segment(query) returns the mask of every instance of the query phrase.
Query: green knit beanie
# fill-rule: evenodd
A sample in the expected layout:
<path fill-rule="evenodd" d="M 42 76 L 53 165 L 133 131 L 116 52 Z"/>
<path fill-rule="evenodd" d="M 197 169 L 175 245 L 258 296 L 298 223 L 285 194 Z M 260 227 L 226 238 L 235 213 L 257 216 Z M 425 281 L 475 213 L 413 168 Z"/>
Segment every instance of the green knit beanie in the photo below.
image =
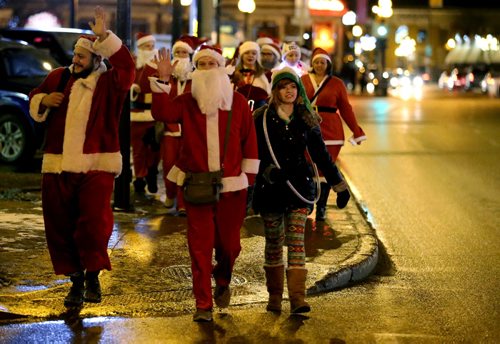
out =
<path fill-rule="evenodd" d="M 297 86 L 298 90 L 298 94 L 303 100 L 304 104 L 309 112 L 314 113 L 313 109 L 307 96 L 303 85 L 300 78 L 297 74 L 292 68 L 288 67 L 283 67 L 282 69 L 276 70 L 272 73 L 271 81 L 272 85 L 272 89 L 274 89 L 278 83 L 280 81 L 284 79 L 289 79 L 294 82 Z"/>

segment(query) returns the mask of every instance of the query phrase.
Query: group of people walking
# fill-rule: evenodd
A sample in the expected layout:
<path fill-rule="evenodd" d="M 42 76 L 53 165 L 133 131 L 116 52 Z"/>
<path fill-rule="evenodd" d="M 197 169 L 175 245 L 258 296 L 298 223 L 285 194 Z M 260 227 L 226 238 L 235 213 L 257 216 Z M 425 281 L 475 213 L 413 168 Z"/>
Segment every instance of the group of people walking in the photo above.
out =
<path fill-rule="evenodd" d="M 157 192 L 157 168 L 161 159 L 166 191 L 166 207 L 176 206 L 179 214 L 187 214 L 187 236 L 196 308 L 193 321 L 211 321 L 214 305 L 225 309 L 230 303 L 230 284 L 234 265 L 241 250 L 240 230 L 249 210 L 263 217 L 265 237 L 264 270 L 269 298 L 266 310 L 281 312 L 286 277 L 291 313 L 310 312 L 310 307 L 305 298 L 306 269 L 304 239 L 307 218 L 316 203 L 316 223 L 318 230 L 325 231 L 326 200 L 331 187 L 337 194 L 336 205 L 344 209 L 350 198 L 349 188 L 335 164 L 344 139 L 341 116 L 353 133 L 352 143 L 359 144 L 366 137 L 355 119 L 343 82 L 331 75 L 331 58 L 322 48 L 313 50 L 311 71 L 300 60 L 300 48 L 294 43 L 285 43 L 282 48 L 270 38 L 244 42 L 239 46 L 237 61 L 229 66 L 220 49 L 191 36 L 183 36 L 172 45 L 172 56 L 167 49 L 154 50 L 154 36 L 142 35 L 138 39 L 139 49 L 135 60 L 117 36 L 107 29 L 105 11 L 98 6 L 91 27 L 96 36 L 82 36 L 75 45 L 73 65 L 55 70 L 30 95 L 30 113 L 35 120 L 47 122 L 48 137 L 42 164 L 42 202 L 47 241 L 55 273 L 69 276 L 73 284 L 63 303 L 68 307 L 81 306 L 84 302 L 100 302 L 102 296 L 98 276 L 101 269 L 111 270 L 107 247 L 113 225 L 113 216 L 110 205 L 114 178 L 122 171 L 118 132 L 119 116 L 128 91 L 132 93 L 131 140 L 134 163 L 134 188 L 136 192 Z M 150 137 L 158 134 L 157 123 L 161 123 L 160 140 Z M 212 276 L 216 285 L 212 295 Z M 108 66 L 101 61 L 105 58 L 109 60 Z M 285 259 L 283 246 L 288 246 Z"/>

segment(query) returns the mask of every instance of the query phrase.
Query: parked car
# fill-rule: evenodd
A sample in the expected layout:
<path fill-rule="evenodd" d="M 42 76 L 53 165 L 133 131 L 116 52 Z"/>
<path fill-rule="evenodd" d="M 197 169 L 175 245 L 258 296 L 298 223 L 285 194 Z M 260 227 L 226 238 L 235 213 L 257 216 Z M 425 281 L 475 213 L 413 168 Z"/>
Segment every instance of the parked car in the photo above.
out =
<path fill-rule="evenodd" d="M 465 76 L 465 89 L 468 90 L 480 89 L 481 85 L 481 81 L 483 80 L 485 76 L 488 71 L 488 66 L 483 64 L 478 64 L 480 65 L 475 65 L 471 66 Z"/>
<path fill-rule="evenodd" d="M 8 163 L 25 163 L 32 159 L 36 151 L 41 145 L 43 141 L 43 126 L 33 121 L 29 114 L 29 102 L 28 95 L 31 90 L 40 84 L 49 72 L 60 65 L 57 61 L 52 58 L 47 52 L 38 49 L 25 43 L 6 39 L 0 39 L 0 161 Z"/>
<path fill-rule="evenodd" d="M 14 40 L 22 40 L 40 49 L 46 49 L 62 66 L 70 65 L 72 61 L 74 46 L 79 37 L 83 34 L 93 34 L 93 32 L 89 30 L 63 28 L 48 30 L 43 30 L 19 28 L 4 28 L 0 30 L 0 36 Z"/>

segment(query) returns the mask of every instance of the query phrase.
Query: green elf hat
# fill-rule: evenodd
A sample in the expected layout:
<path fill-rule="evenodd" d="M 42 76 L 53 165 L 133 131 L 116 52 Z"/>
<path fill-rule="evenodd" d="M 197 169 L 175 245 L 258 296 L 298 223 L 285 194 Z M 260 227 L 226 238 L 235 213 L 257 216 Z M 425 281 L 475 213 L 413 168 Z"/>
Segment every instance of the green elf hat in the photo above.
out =
<path fill-rule="evenodd" d="M 298 94 L 303 100 L 305 106 L 310 113 L 314 113 L 313 109 L 307 96 L 303 85 L 300 78 L 296 72 L 292 68 L 288 67 L 283 67 L 282 69 L 274 70 L 271 79 L 272 89 L 274 89 L 278 83 L 280 81 L 284 79 L 289 79 L 297 85 L 298 89 Z"/>

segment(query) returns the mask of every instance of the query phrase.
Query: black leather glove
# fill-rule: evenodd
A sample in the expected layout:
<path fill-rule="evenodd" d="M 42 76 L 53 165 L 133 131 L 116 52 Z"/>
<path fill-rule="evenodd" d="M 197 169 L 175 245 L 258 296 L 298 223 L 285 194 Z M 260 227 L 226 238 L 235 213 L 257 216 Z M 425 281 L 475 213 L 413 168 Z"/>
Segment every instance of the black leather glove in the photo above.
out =
<path fill-rule="evenodd" d="M 287 180 L 288 179 L 286 175 L 283 171 L 283 170 L 279 168 L 272 164 L 271 164 L 264 170 L 263 177 L 269 184 L 273 184 L 277 182 L 283 182 Z"/>
<path fill-rule="evenodd" d="M 345 208 L 350 198 L 350 194 L 348 189 L 344 189 L 346 190 L 337 193 L 336 203 L 338 208 L 342 209 Z"/>

